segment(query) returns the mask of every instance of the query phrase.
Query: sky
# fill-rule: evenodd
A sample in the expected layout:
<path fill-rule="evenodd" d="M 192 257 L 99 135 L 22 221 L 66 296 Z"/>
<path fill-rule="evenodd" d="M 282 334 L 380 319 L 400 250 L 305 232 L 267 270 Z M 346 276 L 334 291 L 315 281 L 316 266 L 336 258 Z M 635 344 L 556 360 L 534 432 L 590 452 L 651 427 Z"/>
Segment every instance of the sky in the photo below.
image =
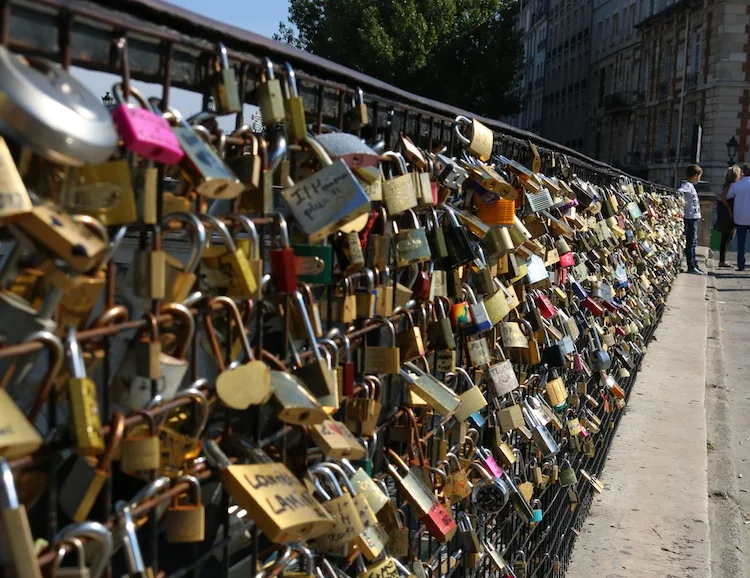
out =
<path fill-rule="evenodd" d="M 286 21 L 288 14 L 289 0 L 213 0 L 166 0 L 187 10 L 266 36 L 270 38 L 277 30 L 281 21 Z M 73 74 L 85 83 L 94 94 L 102 96 L 120 79 L 116 76 L 77 68 L 72 68 Z M 202 103 L 201 95 L 178 89 L 172 89 L 170 96 L 171 104 L 186 116 L 199 111 Z M 135 81 L 132 84 L 147 96 L 161 95 L 161 88 L 156 85 Z M 234 117 L 226 117 L 220 120 L 220 126 L 226 130 L 234 130 Z M 247 122 L 257 108 L 246 104 L 244 116 Z M 241 4 L 242 10 L 237 9 Z"/>

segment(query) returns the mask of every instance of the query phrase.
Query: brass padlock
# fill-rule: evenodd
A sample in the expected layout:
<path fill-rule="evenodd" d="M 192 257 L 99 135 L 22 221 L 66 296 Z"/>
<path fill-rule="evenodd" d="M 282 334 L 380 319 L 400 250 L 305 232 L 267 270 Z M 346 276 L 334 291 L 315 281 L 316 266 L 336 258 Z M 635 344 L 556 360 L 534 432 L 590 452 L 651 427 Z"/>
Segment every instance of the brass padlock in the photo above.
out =
<path fill-rule="evenodd" d="M 181 503 L 180 495 L 176 495 L 166 513 L 166 523 L 167 527 L 166 540 L 171 543 L 202 542 L 205 538 L 205 508 L 202 503 L 200 482 L 193 476 L 188 475 L 177 478 L 176 483 L 188 482 L 189 488 L 190 503 Z"/>

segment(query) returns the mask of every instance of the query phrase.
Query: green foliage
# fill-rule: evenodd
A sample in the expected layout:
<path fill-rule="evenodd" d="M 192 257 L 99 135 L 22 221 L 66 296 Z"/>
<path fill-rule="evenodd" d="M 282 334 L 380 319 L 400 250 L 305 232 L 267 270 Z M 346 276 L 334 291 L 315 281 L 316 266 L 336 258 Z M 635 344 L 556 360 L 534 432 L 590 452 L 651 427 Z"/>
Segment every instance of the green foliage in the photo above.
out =
<path fill-rule="evenodd" d="M 520 103 L 512 88 L 522 65 L 523 54 L 519 34 L 512 29 L 518 2 L 513 0 L 337 0 L 290 0 L 289 23 L 281 23 L 275 38 L 421 95 L 461 107 L 473 112 L 495 118 L 520 111 Z"/>

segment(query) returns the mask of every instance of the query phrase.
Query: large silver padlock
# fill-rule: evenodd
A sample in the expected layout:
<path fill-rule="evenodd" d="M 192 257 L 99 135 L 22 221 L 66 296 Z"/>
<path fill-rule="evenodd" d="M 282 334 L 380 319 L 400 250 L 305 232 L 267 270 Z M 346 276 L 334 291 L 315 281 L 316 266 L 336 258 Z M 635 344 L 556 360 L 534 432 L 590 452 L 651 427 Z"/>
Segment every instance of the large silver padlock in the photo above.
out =
<path fill-rule="evenodd" d="M 5 46 L 0 49 L 0 132 L 18 141 L 38 154 L 59 164 L 78 166 L 86 164 L 99 164 L 109 159 L 116 150 L 118 135 L 109 112 L 104 106 L 101 99 L 93 94 L 79 81 L 57 64 L 35 57 L 26 57 L 12 53 Z"/>

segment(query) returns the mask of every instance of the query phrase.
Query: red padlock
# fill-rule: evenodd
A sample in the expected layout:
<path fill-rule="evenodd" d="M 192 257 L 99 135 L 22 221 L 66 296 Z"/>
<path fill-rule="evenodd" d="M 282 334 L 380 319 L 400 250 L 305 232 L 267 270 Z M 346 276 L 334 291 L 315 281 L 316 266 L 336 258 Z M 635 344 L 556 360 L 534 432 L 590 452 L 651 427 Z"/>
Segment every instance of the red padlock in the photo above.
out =
<path fill-rule="evenodd" d="M 554 317 L 558 312 L 557 308 L 554 306 L 546 295 L 541 292 L 536 298 L 535 302 L 540 313 L 544 318 L 548 320 Z"/>
<path fill-rule="evenodd" d="M 569 253 L 565 253 L 559 257 L 559 265 L 564 268 L 569 267 L 573 267 L 575 264 L 575 260 L 572 252 L 567 252 Z"/>
<path fill-rule="evenodd" d="M 613 302 L 605 299 L 601 301 L 604 308 L 611 312 L 615 312 L 619 311 L 619 306 Z"/>
<path fill-rule="evenodd" d="M 294 293 L 297 289 L 297 278 L 294 253 L 290 245 L 287 223 L 284 217 L 279 213 L 275 213 L 274 215 L 278 222 L 279 232 L 279 240 L 280 246 L 272 248 L 270 252 L 271 268 L 271 273 L 272 279 L 278 292 L 283 293 Z"/>
<path fill-rule="evenodd" d="M 440 543 L 447 543 L 453 536 L 456 532 L 457 527 L 455 521 L 452 516 L 440 502 L 435 501 L 433 505 L 425 515 L 420 516 L 420 520 L 425 526 L 432 536 Z"/>
<path fill-rule="evenodd" d="M 596 316 L 601 316 L 604 312 L 604 308 L 594 300 L 591 296 L 587 296 L 582 303 L 587 309 L 591 313 Z"/>
<path fill-rule="evenodd" d="M 343 361 L 340 362 L 339 371 L 339 375 L 341 375 L 342 393 L 344 397 L 350 397 L 354 395 L 355 373 L 355 367 L 351 357 L 351 343 L 349 338 L 338 328 L 334 328 L 329 330 L 326 336 L 329 338 L 339 337 L 343 343 L 344 351 Z"/>
<path fill-rule="evenodd" d="M 417 300 L 430 301 L 431 279 L 430 274 L 426 271 L 419 269 L 416 279 L 412 286 L 413 295 Z"/>

